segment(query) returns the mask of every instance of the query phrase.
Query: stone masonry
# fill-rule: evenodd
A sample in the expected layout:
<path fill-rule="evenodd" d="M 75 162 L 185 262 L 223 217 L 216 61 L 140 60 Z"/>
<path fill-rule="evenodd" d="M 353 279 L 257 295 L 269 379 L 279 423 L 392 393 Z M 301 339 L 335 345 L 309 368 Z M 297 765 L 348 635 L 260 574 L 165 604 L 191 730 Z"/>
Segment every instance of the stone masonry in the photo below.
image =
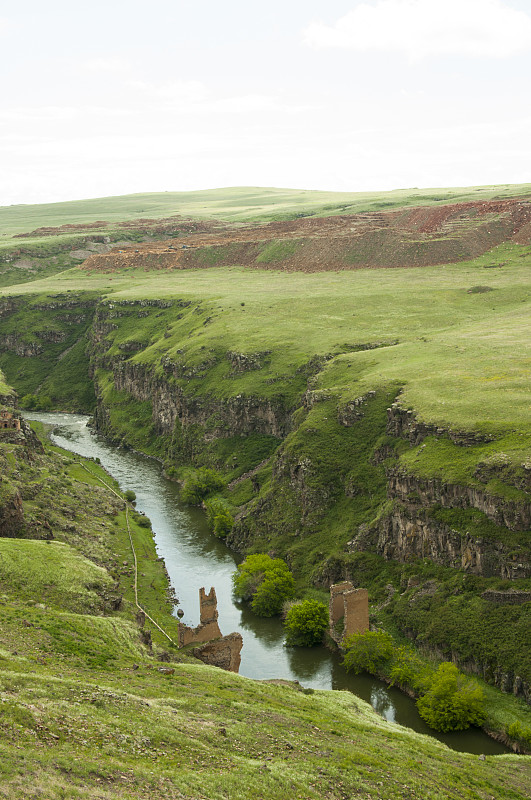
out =
<path fill-rule="evenodd" d="M 366 589 L 362 588 L 355 589 L 349 580 L 330 586 L 330 602 L 329 606 L 330 636 L 337 644 L 341 643 L 344 637 L 354 633 L 362 633 L 369 630 L 369 618 L 368 593 Z M 343 630 L 337 630 L 337 624 L 343 619 Z"/>
<path fill-rule="evenodd" d="M 222 636 L 218 623 L 217 599 L 214 587 L 207 595 L 204 587 L 199 590 L 200 604 L 200 624 L 195 628 L 191 628 L 181 623 L 179 627 L 179 647 L 194 644 L 201 645 L 193 649 L 192 653 L 204 663 L 237 673 L 241 662 L 241 650 L 244 642 L 240 633 L 232 633 L 227 636 Z"/>

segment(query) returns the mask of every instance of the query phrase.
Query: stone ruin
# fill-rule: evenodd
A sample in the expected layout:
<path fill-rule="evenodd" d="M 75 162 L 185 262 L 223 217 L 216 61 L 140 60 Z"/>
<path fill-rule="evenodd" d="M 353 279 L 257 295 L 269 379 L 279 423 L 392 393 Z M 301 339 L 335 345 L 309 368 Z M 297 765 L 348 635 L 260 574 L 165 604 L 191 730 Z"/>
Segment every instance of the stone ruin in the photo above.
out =
<path fill-rule="evenodd" d="M 369 630 L 369 616 L 368 593 L 367 589 L 361 588 L 356 589 L 349 580 L 330 586 L 329 621 L 329 632 L 332 639 L 339 645 L 346 636 L 355 633 L 362 633 Z"/>
<path fill-rule="evenodd" d="M 200 623 L 198 627 L 192 628 L 181 623 L 179 625 L 179 647 L 195 644 L 202 646 L 193 648 L 193 654 L 206 664 L 217 666 L 232 672 L 238 672 L 241 660 L 241 650 L 244 642 L 240 633 L 232 633 L 227 636 L 222 636 L 218 623 L 217 599 L 215 589 L 211 588 L 207 595 L 204 587 L 199 590 L 200 610 Z"/>
<path fill-rule="evenodd" d="M 20 419 L 14 416 L 12 412 L 6 409 L 0 409 L 0 430 L 20 430 L 21 426 Z"/>

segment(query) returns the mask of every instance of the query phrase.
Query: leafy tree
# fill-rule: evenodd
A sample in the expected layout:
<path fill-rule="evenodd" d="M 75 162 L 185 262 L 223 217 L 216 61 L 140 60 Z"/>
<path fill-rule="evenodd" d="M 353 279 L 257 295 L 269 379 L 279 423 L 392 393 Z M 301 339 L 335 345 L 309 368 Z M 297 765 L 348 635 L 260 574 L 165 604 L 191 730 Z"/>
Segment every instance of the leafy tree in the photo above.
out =
<path fill-rule="evenodd" d="M 210 529 L 218 538 L 225 538 L 232 529 L 234 521 L 232 516 L 229 510 L 223 501 L 218 499 L 212 499 L 205 502 L 207 517 L 207 521 Z"/>
<path fill-rule="evenodd" d="M 289 570 L 277 570 L 276 569 L 267 573 L 263 580 L 257 588 L 254 594 L 251 605 L 254 612 L 260 616 L 272 616 L 280 613 L 286 600 L 293 598 L 294 594 L 294 581 L 293 576 Z"/>
<path fill-rule="evenodd" d="M 40 396 L 33 394 L 26 394 L 21 398 L 20 403 L 21 407 L 28 410 L 47 411 L 51 409 L 53 404 L 51 398 L 45 394 Z"/>
<path fill-rule="evenodd" d="M 376 673 L 384 664 L 391 659 L 393 652 L 393 641 L 391 636 L 383 631 L 368 631 L 364 633 L 351 634 L 342 642 L 346 652 L 343 663 L 347 670 L 357 673 L 364 672 Z"/>
<path fill-rule="evenodd" d="M 307 599 L 293 605 L 287 613 L 284 624 L 286 631 L 286 644 L 298 646 L 313 646 L 321 643 L 329 622 L 328 608 L 324 603 L 311 599 Z"/>
<path fill-rule="evenodd" d="M 481 725 L 484 721 L 486 716 L 485 707 L 485 695 L 478 683 L 462 675 L 454 664 L 446 662 L 439 666 L 428 690 L 417 702 L 417 707 L 420 715 L 430 727 L 442 732 L 465 729 L 472 725 Z"/>
<path fill-rule="evenodd" d="M 505 730 L 507 735 L 511 738 L 516 740 L 523 744 L 527 749 L 531 748 L 531 727 L 527 727 L 523 725 L 518 721 L 516 721 L 507 725 Z"/>
<path fill-rule="evenodd" d="M 280 613 L 284 602 L 294 597 L 294 581 L 293 576 L 283 559 L 273 559 L 266 554 L 254 554 L 249 556 L 238 566 L 237 570 L 233 575 L 234 594 L 244 600 L 251 600 L 252 609 L 260 616 L 270 616 Z"/>
<path fill-rule="evenodd" d="M 190 505 L 201 505 L 202 500 L 208 495 L 223 488 L 224 484 L 223 480 L 219 474 L 210 468 L 201 467 L 192 475 L 187 478 L 181 491 L 181 500 Z"/>
<path fill-rule="evenodd" d="M 126 490 L 124 493 L 124 497 L 127 502 L 134 502 L 136 499 L 136 493 L 132 490 Z"/>
<path fill-rule="evenodd" d="M 24 409 L 31 410 L 35 410 L 38 399 L 35 394 L 25 394 L 20 400 L 20 406 Z"/>

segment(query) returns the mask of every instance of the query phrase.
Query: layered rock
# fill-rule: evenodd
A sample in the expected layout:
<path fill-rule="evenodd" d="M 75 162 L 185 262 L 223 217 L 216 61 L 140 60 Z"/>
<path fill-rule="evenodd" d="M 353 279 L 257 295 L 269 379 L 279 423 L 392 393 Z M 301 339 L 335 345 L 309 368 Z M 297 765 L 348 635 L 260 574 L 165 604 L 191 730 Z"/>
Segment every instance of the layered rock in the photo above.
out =
<path fill-rule="evenodd" d="M 388 497 L 406 501 L 413 495 L 416 499 L 416 503 L 423 506 L 439 505 L 445 508 L 475 508 L 483 513 L 497 525 L 505 527 L 513 531 L 526 531 L 531 529 L 531 502 L 524 499 L 518 500 L 510 500 L 494 495 L 479 487 L 448 483 L 435 478 L 423 478 L 414 475 L 401 468 L 388 469 Z"/>
<path fill-rule="evenodd" d="M 498 576 L 504 579 L 514 580 L 531 576 L 531 565 L 528 554 L 493 539 L 459 533 L 448 525 L 430 518 L 420 509 L 413 510 L 396 504 L 392 513 L 382 517 L 372 529 L 362 525 L 356 537 L 349 544 L 350 552 L 373 550 L 386 559 L 406 562 L 415 559 L 429 559 L 438 564 L 488 577 Z"/>

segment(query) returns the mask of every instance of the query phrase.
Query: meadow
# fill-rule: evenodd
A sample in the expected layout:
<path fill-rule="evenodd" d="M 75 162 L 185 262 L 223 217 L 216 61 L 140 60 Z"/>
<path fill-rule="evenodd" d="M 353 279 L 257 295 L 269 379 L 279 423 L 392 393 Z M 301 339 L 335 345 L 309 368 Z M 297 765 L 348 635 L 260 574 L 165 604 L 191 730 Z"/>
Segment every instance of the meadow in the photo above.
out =
<path fill-rule="evenodd" d="M 262 187 L 235 187 L 182 192 L 147 193 L 34 205 L 16 205 L 0 207 L 0 229 L 4 237 L 46 226 L 91 223 L 103 220 L 110 223 L 143 218 L 162 218 L 178 214 L 198 218 L 212 218 L 229 221 L 250 221 L 293 218 L 297 216 L 313 215 L 352 214 L 367 211 L 389 211 L 397 208 L 445 203 L 531 195 L 531 184 L 503 185 L 455 188 L 403 189 L 392 191 L 358 192 L 330 192 Z"/>
<path fill-rule="evenodd" d="M 402 387 L 400 404 L 413 409 L 421 420 L 452 428 L 491 433 L 497 437 L 516 431 L 526 447 L 531 433 L 528 395 L 531 361 L 529 350 L 531 285 L 529 278 L 530 246 L 505 245 L 473 261 L 430 268 L 363 270 L 307 274 L 249 270 L 237 267 L 159 272 L 130 271 L 109 276 L 74 269 L 50 278 L 4 289 L 3 295 L 29 296 L 55 292 L 92 292 L 115 302 L 157 299 L 187 300 L 199 305 L 207 325 L 194 326 L 193 318 L 177 321 L 168 318 L 163 339 L 160 321 L 143 331 L 148 322 L 138 322 L 111 335 L 111 353 L 128 340 L 142 340 L 143 349 L 131 360 L 155 364 L 163 350 L 171 358 L 182 346 L 183 333 L 186 327 L 186 351 L 175 358 L 188 366 L 205 360 L 205 351 L 221 359 L 229 350 L 249 354 L 272 351 L 266 367 L 226 381 L 222 365 L 204 378 L 201 389 L 221 396 L 242 392 L 263 396 L 275 394 L 283 382 L 312 357 L 334 356 L 319 379 L 319 388 L 345 401 L 389 383 Z"/>

